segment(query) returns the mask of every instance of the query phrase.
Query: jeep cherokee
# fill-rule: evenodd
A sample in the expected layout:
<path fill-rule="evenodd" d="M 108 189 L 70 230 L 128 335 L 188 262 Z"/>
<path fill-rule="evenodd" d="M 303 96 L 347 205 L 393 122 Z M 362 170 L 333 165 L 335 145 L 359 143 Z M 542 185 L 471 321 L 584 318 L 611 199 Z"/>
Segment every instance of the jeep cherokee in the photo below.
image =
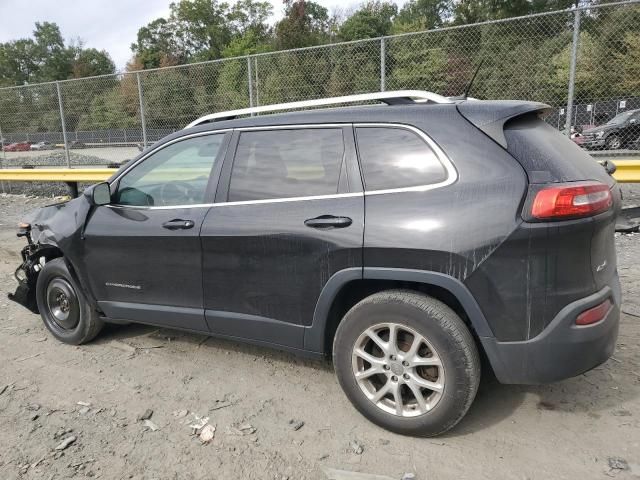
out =
<path fill-rule="evenodd" d="M 583 151 L 540 118 L 550 108 L 538 102 L 456 100 L 422 91 L 400 91 L 282 104 L 207 115 L 150 147 L 105 182 L 86 189 L 79 198 L 38 210 L 20 227 L 19 235 L 28 237 L 16 275 L 19 285 L 12 298 L 41 316 L 48 330 L 60 341 L 76 345 L 93 340 L 105 323 L 138 322 L 245 341 L 314 356 L 332 356 L 338 380 L 354 407 L 376 424 L 402 434 L 432 436 L 448 431 L 465 415 L 477 392 L 483 356 L 499 381 L 514 384 L 535 384 L 560 380 L 592 369 L 612 355 L 618 331 L 620 292 L 614 245 L 614 224 L 622 199 L 615 180 Z M 309 109 L 365 101 L 385 104 Z"/>

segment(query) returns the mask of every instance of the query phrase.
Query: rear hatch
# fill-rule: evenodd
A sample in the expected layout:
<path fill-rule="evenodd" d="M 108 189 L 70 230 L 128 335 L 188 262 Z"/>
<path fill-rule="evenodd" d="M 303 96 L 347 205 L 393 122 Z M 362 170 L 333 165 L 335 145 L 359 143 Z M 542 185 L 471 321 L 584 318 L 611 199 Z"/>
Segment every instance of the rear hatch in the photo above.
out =
<path fill-rule="evenodd" d="M 614 238 L 616 217 L 621 207 L 621 194 L 614 178 L 593 158 L 573 142 L 535 115 L 529 114 L 507 122 L 505 126 L 505 136 L 507 140 L 507 150 L 520 161 L 530 174 L 530 183 L 554 183 L 590 180 L 600 182 L 609 186 L 613 199 L 612 209 L 614 214 L 601 214 L 593 217 L 593 229 L 591 245 L 591 264 L 596 289 L 601 289 L 610 282 L 616 270 L 616 259 Z"/>
<path fill-rule="evenodd" d="M 616 259 L 614 237 L 616 217 L 621 207 L 621 197 L 619 188 L 614 180 L 599 163 L 568 138 L 540 118 L 549 109 L 547 105 L 533 102 L 491 101 L 468 101 L 459 104 L 458 109 L 464 117 L 502 146 L 520 163 L 529 178 L 529 192 L 523 200 L 523 228 L 539 232 L 529 239 L 538 242 L 536 249 L 540 262 L 547 262 L 545 278 L 548 283 L 543 300 L 548 307 L 555 303 L 554 307 L 545 309 L 547 315 L 557 313 L 557 309 L 570 299 L 588 295 L 611 283 L 616 275 Z M 575 215 L 537 218 L 531 214 L 534 202 L 539 201 L 538 192 L 545 189 L 561 190 L 565 188 L 573 189 L 583 185 L 594 186 L 610 193 L 609 205 L 593 211 Z M 592 278 L 585 278 L 590 267 Z M 540 228 L 544 228 L 545 234 L 540 236 Z M 548 316 L 542 324 L 551 321 Z M 549 295 L 558 297 L 552 300 Z M 552 285 L 555 291 L 549 291 Z"/>

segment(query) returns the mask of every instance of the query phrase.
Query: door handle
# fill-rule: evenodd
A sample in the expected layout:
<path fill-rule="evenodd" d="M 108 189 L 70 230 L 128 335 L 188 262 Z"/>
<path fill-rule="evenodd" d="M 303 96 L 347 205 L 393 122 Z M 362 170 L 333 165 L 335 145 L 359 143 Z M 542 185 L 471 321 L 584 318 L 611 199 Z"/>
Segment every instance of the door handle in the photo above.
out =
<path fill-rule="evenodd" d="M 305 220 L 305 225 L 312 228 L 321 229 L 346 228 L 352 224 L 352 219 L 348 217 L 328 215 L 323 215 L 318 217 Z"/>
<path fill-rule="evenodd" d="M 172 219 L 162 224 L 163 228 L 171 230 L 188 229 L 193 228 L 195 224 L 194 221 L 190 220 L 176 219 Z"/>

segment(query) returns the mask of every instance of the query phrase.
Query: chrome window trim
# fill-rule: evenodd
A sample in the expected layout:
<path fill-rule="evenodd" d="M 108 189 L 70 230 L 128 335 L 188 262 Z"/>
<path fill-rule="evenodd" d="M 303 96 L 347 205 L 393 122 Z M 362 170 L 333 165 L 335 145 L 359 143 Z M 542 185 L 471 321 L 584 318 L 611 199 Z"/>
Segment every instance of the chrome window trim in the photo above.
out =
<path fill-rule="evenodd" d="M 212 204 L 211 207 L 260 204 L 271 203 L 279 203 L 296 201 L 305 201 L 340 198 L 359 197 L 365 196 L 363 192 L 355 192 L 353 193 L 332 194 L 311 196 L 289 197 L 243 201 L 221 202 Z"/>
<path fill-rule="evenodd" d="M 298 201 L 307 201 L 339 198 L 360 197 L 364 196 L 364 192 L 355 192 L 353 193 L 332 194 L 311 196 L 291 197 L 245 201 L 222 202 L 207 204 L 180 205 L 170 206 L 145 206 L 123 205 L 105 205 L 106 207 L 124 209 L 155 210 L 183 209 L 194 208 L 205 208 L 242 205 L 246 205 L 289 202 Z"/>
<path fill-rule="evenodd" d="M 448 157 L 444 152 L 426 133 L 414 126 L 398 123 L 326 123 L 322 124 L 293 124 L 249 127 L 241 127 L 234 129 L 223 129 L 196 133 L 177 138 L 148 153 L 116 177 L 111 183 L 115 183 L 121 177 L 134 167 L 152 154 L 169 145 L 188 138 L 199 136 L 224 133 L 232 131 L 287 130 L 291 129 L 326 128 L 342 128 L 346 126 L 361 127 L 376 127 L 405 129 L 416 133 L 432 149 L 447 172 L 447 178 L 439 183 L 400 188 L 348 193 L 266 199 L 245 201 L 223 202 L 200 204 L 165 206 L 145 206 L 123 205 L 113 204 L 106 207 L 116 208 L 150 210 L 159 210 L 221 207 L 228 206 L 307 201 L 326 199 L 358 197 L 369 195 L 379 195 L 393 193 L 416 192 L 423 192 L 447 186 L 456 182 L 458 178 L 457 171 Z"/>
<path fill-rule="evenodd" d="M 275 125 L 259 126 L 239 127 L 233 130 L 241 132 L 248 131 L 271 130 L 286 130 L 309 129 L 341 128 L 352 126 L 352 122 L 344 122 L 342 123 L 328 123 L 306 124 L 293 124 Z"/>
<path fill-rule="evenodd" d="M 447 178 L 441 182 L 430 184 L 407 187 L 402 187 L 390 189 L 385 189 L 366 191 L 366 179 L 365 182 L 365 195 L 377 195 L 393 193 L 414 192 L 422 192 L 444 187 L 448 186 L 456 182 L 458 178 L 458 174 L 452 162 L 438 144 L 423 131 L 413 126 L 409 125 L 393 123 L 353 123 L 354 128 L 363 127 L 401 128 L 411 131 L 418 135 L 434 152 L 437 158 L 446 170 Z"/>
<path fill-rule="evenodd" d="M 108 204 L 103 206 L 114 209 L 122 209 L 145 210 L 165 210 L 186 209 L 209 208 L 215 204 L 189 204 L 185 205 L 165 206 L 147 206 L 131 205 L 113 204 Z"/>

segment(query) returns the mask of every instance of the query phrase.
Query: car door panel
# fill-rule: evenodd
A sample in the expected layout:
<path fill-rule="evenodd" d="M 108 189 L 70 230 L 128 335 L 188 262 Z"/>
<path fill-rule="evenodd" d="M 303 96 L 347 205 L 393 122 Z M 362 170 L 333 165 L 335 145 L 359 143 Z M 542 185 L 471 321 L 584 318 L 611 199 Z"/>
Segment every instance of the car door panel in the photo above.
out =
<path fill-rule="evenodd" d="M 202 289 L 202 253 L 199 235 L 201 226 L 213 200 L 221 166 L 231 133 L 206 132 L 176 140 L 162 151 L 162 146 L 122 175 L 112 183 L 114 204 L 97 207 L 87 221 L 84 238 L 90 286 L 104 314 L 111 318 L 176 327 L 200 331 L 208 331 L 204 317 Z"/>
<path fill-rule="evenodd" d="M 88 222 L 85 232 L 86 254 L 87 264 L 94 274 L 90 276 L 91 288 L 104 312 L 108 317 L 155 323 L 206 331 L 202 310 L 201 255 L 199 231 L 209 207 L 196 207 L 169 209 L 138 209 L 130 207 L 105 206 L 97 208 Z M 182 219 L 194 222 L 194 228 L 174 230 L 165 228 L 163 224 L 176 219 Z M 168 307 L 178 307 L 173 318 L 169 315 L 161 315 Z M 189 308 L 195 309 L 199 313 L 191 312 Z M 145 310 L 150 313 L 145 317 Z M 163 307 L 158 310 L 155 306 Z"/>
<path fill-rule="evenodd" d="M 201 233 L 203 253 L 203 283 L 205 316 L 210 329 L 216 334 L 243 338 L 296 348 L 303 348 L 305 329 L 311 325 L 318 298 L 325 284 L 334 273 L 343 269 L 362 266 L 362 246 L 364 222 L 364 200 L 360 178 L 352 178 L 353 186 L 343 181 L 348 169 L 345 162 L 355 161 L 355 151 L 351 143 L 352 135 L 346 134 L 344 156 L 340 168 L 340 181 L 335 194 L 314 196 L 306 198 L 288 198 L 216 203 L 206 216 Z M 232 146 L 227 156 L 218 191 L 228 188 L 234 151 Z M 310 225 L 304 221 L 320 218 L 337 217 L 338 225 Z"/>
<path fill-rule="evenodd" d="M 351 196 L 313 200 L 241 205 L 223 205 L 212 208 L 208 214 L 202 229 L 204 293 L 207 319 L 219 318 L 210 324 L 212 332 L 226 328 L 217 311 L 235 312 L 283 322 L 290 325 L 307 326 L 311 324 L 316 303 L 322 288 L 333 273 L 342 269 L 361 265 L 362 223 L 363 199 L 361 194 Z M 305 220 L 329 214 L 351 218 L 353 222 L 349 227 L 320 231 L 305 225 Z M 255 323 L 260 320 L 253 318 L 250 322 Z"/>

